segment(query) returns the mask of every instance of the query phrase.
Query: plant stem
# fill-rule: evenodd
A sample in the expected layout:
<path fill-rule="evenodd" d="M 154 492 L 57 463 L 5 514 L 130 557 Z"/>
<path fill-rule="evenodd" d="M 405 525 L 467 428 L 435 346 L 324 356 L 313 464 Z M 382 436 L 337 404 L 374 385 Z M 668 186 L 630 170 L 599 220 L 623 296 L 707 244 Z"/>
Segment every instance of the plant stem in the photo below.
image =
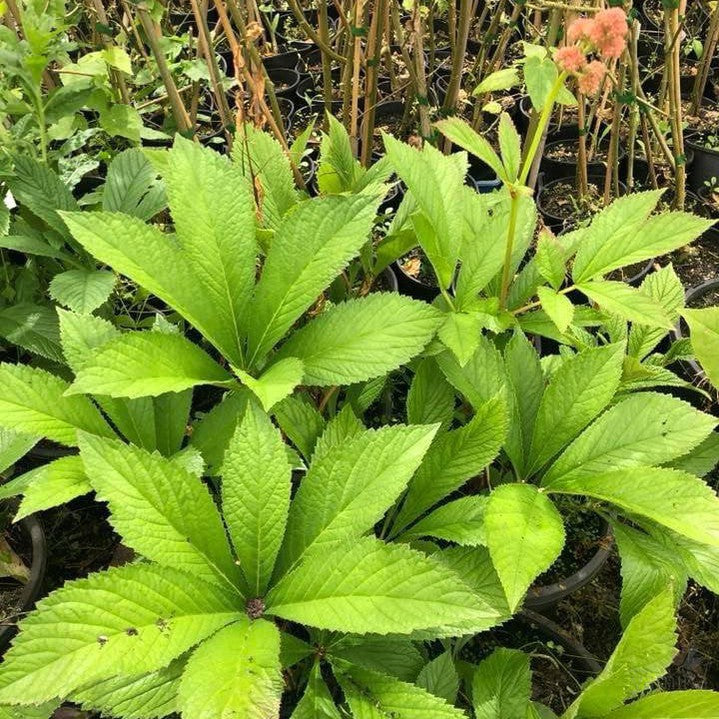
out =
<path fill-rule="evenodd" d="M 362 125 L 363 137 L 361 162 L 367 168 L 371 163 L 372 143 L 374 133 L 378 75 L 380 61 L 386 0 L 375 0 L 367 50 L 365 85 L 365 108 Z"/>
<path fill-rule="evenodd" d="M 505 309 L 507 300 L 510 280 L 510 275 L 516 230 L 520 196 L 516 188 L 510 188 L 510 212 L 504 261 L 502 273 L 500 293 L 500 309 Z"/>
<path fill-rule="evenodd" d="M 719 42 L 719 3 L 717 3 L 712 11 L 710 25 L 692 92 L 691 115 L 697 115 L 701 106 L 706 86 L 710 72 L 713 58 Z"/>

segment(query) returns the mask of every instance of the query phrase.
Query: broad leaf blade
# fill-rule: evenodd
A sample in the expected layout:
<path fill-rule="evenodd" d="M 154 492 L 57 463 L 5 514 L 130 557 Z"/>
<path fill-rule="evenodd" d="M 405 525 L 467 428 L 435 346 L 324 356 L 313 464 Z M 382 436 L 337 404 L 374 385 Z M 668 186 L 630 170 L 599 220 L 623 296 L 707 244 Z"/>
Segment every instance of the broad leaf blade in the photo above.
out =
<path fill-rule="evenodd" d="M 499 648 L 479 664 L 472 679 L 472 700 L 476 719 L 518 719 L 525 716 L 530 699 L 531 675 L 528 655 L 518 650 Z"/>

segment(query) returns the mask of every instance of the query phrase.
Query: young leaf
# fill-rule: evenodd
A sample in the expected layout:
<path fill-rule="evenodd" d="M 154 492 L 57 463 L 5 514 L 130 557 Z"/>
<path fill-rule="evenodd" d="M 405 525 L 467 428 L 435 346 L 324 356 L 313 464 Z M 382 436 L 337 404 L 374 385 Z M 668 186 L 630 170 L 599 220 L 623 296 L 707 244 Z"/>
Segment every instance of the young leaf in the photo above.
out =
<path fill-rule="evenodd" d="M 554 290 L 558 291 L 563 283 L 566 275 L 566 249 L 561 245 L 559 240 L 553 237 L 548 231 L 540 232 L 535 255 L 535 260 L 538 272 L 552 286 Z"/>
<path fill-rule="evenodd" d="M 445 700 L 449 705 L 455 705 L 459 689 L 459 677 L 451 653 L 447 651 L 427 663 L 420 672 L 416 681 L 417 686 L 424 689 L 431 694 Z"/>
<path fill-rule="evenodd" d="M 519 84 L 519 77 L 516 68 L 505 68 L 496 71 L 484 78 L 482 80 L 472 92 L 473 97 L 502 90 L 507 90 L 512 88 Z"/>
<path fill-rule="evenodd" d="M 157 173 L 140 148 L 130 148 L 118 154 L 108 166 L 107 176 L 102 195 L 102 207 L 104 211 L 125 213 L 146 221 L 165 208 L 167 203 L 163 184 L 156 181 Z"/>
<path fill-rule="evenodd" d="M 304 363 L 304 384 L 323 386 L 339 384 L 346 385 L 380 376 L 395 369 L 419 353 L 432 338 L 442 320 L 442 315 L 434 308 L 424 303 L 390 293 L 376 293 L 360 299 L 349 300 L 330 309 L 293 334 L 276 355 L 278 359 L 296 357 Z"/>
<path fill-rule="evenodd" d="M 313 666 L 303 695 L 289 719 L 343 719 L 322 676 L 320 663 L 316 661 Z"/>
<path fill-rule="evenodd" d="M 259 399 L 262 406 L 268 412 L 279 402 L 286 398 L 301 381 L 303 374 L 303 366 L 300 360 L 290 357 L 279 361 L 273 365 L 258 378 L 253 377 L 240 369 L 234 369 L 235 373 L 240 379 L 253 393 Z"/>
<path fill-rule="evenodd" d="M 256 364 L 281 339 L 294 323 L 360 250 L 366 242 L 375 216 L 378 200 L 375 195 L 355 195 L 311 199 L 302 203 L 284 218 L 273 239 L 252 302 L 252 309 L 248 321 L 249 364 Z"/>
<path fill-rule="evenodd" d="M 407 186 L 421 211 L 411 217 L 421 245 L 435 271 L 441 287 L 448 288 L 451 284 L 459 257 L 462 235 L 462 206 L 460 189 L 466 173 L 466 162 L 462 171 L 458 172 L 456 160 L 444 155 L 428 144 L 420 151 L 385 134 L 384 139 L 387 154 L 394 169 Z"/>
<path fill-rule="evenodd" d="M 530 699 L 531 679 L 529 656 L 520 650 L 499 648 L 479 664 L 472 679 L 472 700 L 476 719 L 519 719 L 525 716 Z"/>
<path fill-rule="evenodd" d="M 273 407 L 273 413 L 279 425 L 283 432 L 299 450 L 307 462 L 311 458 L 315 445 L 325 426 L 325 420 L 305 394 L 296 394 L 286 398 Z"/>
<path fill-rule="evenodd" d="M 508 113 L 503 112 L 500 117 L 498 133 L 501 155 L 507 178 L 510 182 L 516 182 L 519 174 L 521 163 L 521 141 L 516 129 Z"/>
<path fill-rule="evenodd" d="M 463 427 L 442 434 L 433 443 L 409 485 L 408 491 L 393 526 L 393 532 L 397 533 L 427 510 L 476 475 L 494 459 L 504 442 L 507 426 L 506 404 L 502 399 L 496 397 L 479 408 L 470 422 Z"/>
<path fill-rule="evenodd" d="M 17 521 L 36 512 L 61 505 L 77 497 L 90 492 L 92 488 L 86 476 L 82 462 L 79 456 L 63 457 L 28 472 L 27 477 L 28 484 L 23 493 L 23 497 L 14 520 Z M 23 479 L 22 476 L 13 481 Z"/>
<path fill-rule="evenodd" d="M 655 597 L 666 587 L 673 587 L 676 607 L 679 603 L 687 587 L 687 573 L 680 556 L 673 552 L 667 543 L 661 543 L 651 536 L 629 526 L 613 521 L 612 527 L 621 560 L 622 589 L 620 603 L 620 616 L 623 628 L 627 626 L 632 617 L 638 614 L 645 605 Z"/>
<path fill-rule="evenodd" d="M 270 590 L 266 600 L 267 613 L 322 629 L 352 633 L 401 634 L 467 621 L 477 632 L 496 624 L 498 612 L 462 583 L 455 574 L 439 563 L 403 545 L 386 544 L 369 536 L 349 542 L 340 543 L 328 551 L 314 553 Z"/>
<path fill-rule="evenodd" d="M 238 619 L 237 595 L 177 569 L 140 563 L 136 563 L 94 574 L 88 578 L 69 582 L 38 604 L 38 609 L 20 623 L 20 632 L 0 669 L 0 702 L 26 704 L 43 702 L 58 696 L 65 696 L 91 683 L 120 675 L 137 675 L 158 670 L 225 625 Z"/>
<path fill-rule="evenodd" d="M 467 122 L 457 117 L 451 117 L 440 121 L 435 124 L 438 130 L 453 143 L 477 157 L 494 171 L 500 179 L 506 179 L 504 168 L 501 160 L 487 140 L 476 132 Z"/>
<path fill-rule="evenodd" d="M 403 540 L 422 537 L 431 537 L 453 542 L 465 546 L 486 545 L 486 534 L 484 524 L 484 520 L 488 498 L 484 496 L 470 496 L 458 499 L 441 506 L 422 519 L 401 535 Z"/>
<path fill-rule="evenodd" d="M 604 347 L 589 349 L 564 362 L 554 374 L 542 398 L 537 414 L 528 464 L 528 472 L 537 470 L 585 428 L 606 406 L 612 398 L 619 384 L 625 347 L 621 343 Z"/>
<path fill-rule="evenodd" d="M 543 109 L 550 92 L 558 77 L 558 71 L 555 63 L 551 58 L 535 55 L 531 55 L 526 58 L 524 65 L 524 80 L 534 109 L 539 112 Z"/>
<path fill-rule="evenodd" d="M 215 308 L 216 317 L 222 320 L 228 337 L 233 337 L 233 356 L 229 357 L 237 366 L 242 364 L 236 358 L 248 315 L 247 309 L 255 282 L 255 262 L 256 256 L 254 199 L 250 185 L 238 167 L 228 162 L 226 157 L 199 144 L 183 138 L 178 134 L 169 155 L 169 162 L 162 172 L 178 239 L 195 280 L 194 294 L 204 293 Z"/>
<path fill-rule="evenodd" d="M 114 433 L 88 398 L 80 396 L 67 397 L 65 393 L 69 386 L 67 382 L 41 369 L 22 365 L 14 365 L 3 363 L 0 367 L 0 384 L 3 388 L 0 404 L 0 426 L 40 437 L 44 437 L 68 446 L 77 446 L 77 430 L 112 438 Z"/>
<path fill-rule="evenodd" d="M 280 662 L 280 632 L 273 623 L 260 619 L 254 621 L 244 617 L 221 629 L 197 648 L 190 657 L 181 679 L 177 702 L 184 719 L 205 719 L 209 717 L 268 718 L 278 716 L 283 686 Z"/>
<path fill-rule="evenodd" d="M 465 719 L 465 713 L 448 703 L 445 699 L 426 691 L 423 687 L 401 681 L 385 675 L 355 666 L 346 666 L 341 672 L 337 672 L 337 677 L 355 717 L 363 719 L 383 719 L 388 716 L 398 719 Z M 376 714 L 362 713 L 368 705 Z"/>
<path fill-rule="evenodd" d="M 675 644 L 676 638 L 675 633 L 674 600 L 671 588 L 667 588 L 644 607 L 630 622 L 625 632 L 600 675 L 588 685 L 564 715 L 564 719 L 573 719 L 578 716 L 585 717 L 603 717 L 629 699 L 638 694 L 663 675 L 676 653 Z"/>
<path fill-rule="evenodd" d="M 222 468 L 222 503 L 224 516 L 241 569 L 253 596 L 261 596 L 267 588 L 283 538 L 290 503 L 291 481 L 291 468 L 288 462 L 284 442 L 266 414 L 250 403 L 243 419 L 234 434 L 226 451 Z"/>
<path fill-rule="evenodd" d="M 485 527 L 487 544 L 493 562 L 506 593 L 510 609 L 515 611 L 533 580 L 552 565 L 561 552 L 566 537 L 561 516 L 551 501 L 533 486 L 528 484 L 506 484 L 498 487 L 491 492 L 485 514 Z"/>
<path fill-rule="evenodd" d="M 699 478 L 681 471 L 667 468 L 647 467 L 635 467 L 598 474 L 555 480 L 545 485 L 547 491 L 552 492 L 590 496 L 616 505 L 628 512 L 643 516 L 673 530 L 683 536 L 708 545 L 719 546 L 719 500 L 714 491 Z"/>
<path fill-rule="evenodd" d="M 438 337 L 454 354 L 460 366 L 464 367 L 477 350 L 482 327 L 482 320 L 479 314 L 449 312 L 438 331 Z"/>
<path fill-rule="evenodd" d="M 692 346 L 697 357 L 709 379 L 715 387 L 719 387 L 719 308 L 714 307 L 703 309 L 685 309 L 682 313 L 690 329 Z"/>
<path fill-rule="evenodd" d="M 238 366 L 242 364 L 243 356 L 232 320 L 223 309 L 224 304 L 218 305 L 202 283 L 202 278 L 190 255 L 179 244 L 174 236 L 164 234 L 154 226 L 145 224 L 136 218 L 115 213 L 99 212 L 63 213 L 63 218 L 76 240 L 96 258 L 134 281 L 178 311 L 218 348 L 229 361 Z M 197 241 L 201 243 L 204 236 L 202 232 Z M 238 263 L 234 254 L 232 261 Z M 254 256 L 252 264 L 254 274 Z"/>
<path fill-rule="evenodd" d="M 115 275 L 111 272 L 100 270 L 92 270 L 78 269 L 68 271 L 55 275 L 49 286 L 50 295 L 55 301 L 78 313 L 87 314 L 92 312 L 106 302 L 113 290 L 115 283 Z"/>
<path fill-rule="evenodd" d="M 67 394 L 92 394 L 134 398 L 159 395 L 169 392 L 180 392 L 196 385 L 231 381 L 231 375 L 213 360 L 201 349 L 182 335 L 151 331 L 140 331 L 121 334 L 103 344 L 93 355 L 93 359 L 80 369 Z"/>
<path fill-rule="evenodd" d="M 605 311 L 617 315 L 627 321 L 638 324 L 669 329 L 673 328 L 673 323 L 664 309 L 658 302 L 641 291 L 630 286 L 623 282 L 615 281 L 594 280 L 590 282 L 577 283 L 577 288 Z"/>
<path fill-rule="evenodd" d="M 181 676 L 185 666 L 185 660 L 182 656 L 166 667 L 156 671 L 138 676 L 134 674 L 128 677 L 116 677 L 95 683 L 73 694 L 71 699 L 87 710 L 101 711 L 106 714 L 121 714 L 124 719 L 158 719 L 178 710 L 177 695 Z"/>
<path fill-rule="evenodd" d="M 719 714 L 719 693 L 707 690 L 687 690 L 658 693 L 647 695 L 632 703 L 618 709 L 607 715 L 607 719 L 715 719 Z"/>
<path fill-rule="evenodd" d="M 519 476 L 524 476 L 524 468 L 530 449 L 535 421 L 545 386 L 544 377 L 538 354 L 526 336 L 521 331 L 515 333 L 506 345 L 504 356 L 504 361 L 508 392 L 510 421 L 508 425 L 508 431 L 505 448 Z"/>
<path fill-rule="evenodd" d="M 407 395 L 407 416 L 409 424 L 430 424 L 439 423 L 444 427 L 448 427 L 453 417 L 455 400 L 454 391 L 441 372 L 433 358 L 425 358 L 418 365 Z"/>
<path fill-rule="evenodd" d="M 714 418 L 695 409 L 688 404 L 670 395 L 646 392 L 625 399 L 608 410 L 572 443 L 548 470 L 543 479 L 544 485 L 585 476 L 589 477 L 622 468 L 665 464 L 687 453 L 707 438 L 718 423 Z"/>
<path fill-rule="evenodd" d="M 540 286 L 537 291 L 538 297 L 544 310 L 557 327 L 558 331 L 562 334 L 566 332 L 574 317 L 574 306 L 567 296 L 559 293 L 547 287 Z"/>
<path fill-rule="evenodd" d="M 238 571 L 230 553 L 221 517 L 209 493 L 197 476 L 182 467 L 177 460 L 169 460 L 128 445 L 85 435 L 81 440 L 81 455 L 85 471 L 100 500 L 108 502 L 112 524 L 123 537 L 126 544 L 145 557 L 162 565 L 182 567 L 208 582 L 231 585 L 238 576 Z"/>
<path fill-rule="evenodd" d="M 283 572 L 293 565 L 310 547 L 315 555 L 343 540 L 359 537 L 373 527 L 404 489 L 420 463 L 437 430 L 436 426 L 398 426 L 367 430 L 348 441 L 330 447 L 314 459 L 294 498 L 290 511 L 285 539 L 279 565 Z"/>

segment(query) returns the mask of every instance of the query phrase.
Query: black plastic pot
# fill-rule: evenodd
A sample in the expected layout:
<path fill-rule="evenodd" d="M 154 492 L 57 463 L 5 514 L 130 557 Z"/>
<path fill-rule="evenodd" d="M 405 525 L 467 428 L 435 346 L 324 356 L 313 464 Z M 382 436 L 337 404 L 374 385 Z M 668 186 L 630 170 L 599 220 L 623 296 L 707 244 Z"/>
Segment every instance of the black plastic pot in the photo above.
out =
<path fill-rule="evenodd" d="M 262 61 L 265 68 L 268 72 L 281 69 L 289 69 L 293 70 L 297 69 L 301 62 L 301 58 L 299 50 L 295 49 L 289 49 L 289 50 L 273 55 L 263 57 Z"/>
<path fill-rule="evenodd" d="M 295 103 L 287 97 L 278 97 L 277 100 L 286 133 L 289 134 L 290 131 L 293 125 L 293 119 L 295 108 Z"/>
<path fill-rule="evenodd" d="M 599 542 L 599 548 L 588 562 L 576 572 L 568 577 L 552 584 L 530 587 L 523 606 L 530 610 L 541 610 L 556 606 L 559 602 L 580 589 L 590 582 L 597 576 L 608 560 L 611 555 L 613 543 L 613 537 L 610 527 L 606 523 L 603 537 Z"/>
<path fill-rule="evenodd" d="M 573 186 L 577 179 L 572 175 L 571 177 L 558 178 L 546 183 L 542 179 L 537 196 L 537 206 L 544 220 L 546 226 L 550 228 L 556 234 L 572 229 L 576 224 L 576 220 L 571 217 L 566 218 L 555 215 L 547 210 L 543 198 L 557 183 L 571 183 Z M 604 175 L 590 175 L 588 179 L 590 184 L 598 185 L 602 189 L 604 185 Z M 620 195 L 626 194 L 627 190 L 626 186 L 620 182 Z"/>
<path fill-rule="evenodd" d="M 712 149 L 705 146 L 699 134 L 694 134 L 687 137 L 686 146 L 693 151 L 693 161 L 689 173 L 689 183 L 692 189 L 696 191 L 703 187 L 706 181 L 710 181 L 712 177 L 719 179 L 719 149 Z"/>
<path fill-rule="evenodd" d="M 275 93 L 277 97 L 286 97 L 294 100 L 297 96 L 297 91 L 300 80 L 300 75 L 297 70 L 288 68 L 275 68 L 267 71 L 269 79 L 277 86 L 284 86 L 279 89 L 275 88 Z"/>
<path fill-rule="evenodd" d="M 579 139 L 575 140 L 554 140 L 547 143 L 542 157 L 540 169 L 544 173 L 545 181 L 548 182 L 555 179 L 564 178 L 576 175 L 578 163 L 576 157 L 560 158 L 562 157 L 550 157 L 550 152 L 561 145 L 568 144 L 578 147 Z M 606 164 L 602 161 L 596 159 L 587 163 L 588 174 L 597 176 L 605 172 Z M 625 153 L 621 153 L 620 158 L 620 164 L 622 161 Z"/>
<path fill-rule="evenodd" d="M 501 182 L 494 171 L 474 156 L 470 154 L 469 161 L 468 178 L 480 194 L 491 192 L 501 187 Z"/>
<path fill-rule="evenodd" d="M 30 576 L 22 591 L 19 602 L 19 608 L 17 614 L 6 618 L 0 628 L 0 652 L 4 652 L 17 631 L 16 622 L 31 609 L 38 597 L 42 588 L 45 576 L 47 563 L 47 550 L 45 534 L 39 519 L 32 514 L 19 522 L 19 526 L 26 537 L 32 548 L 32 560 L 30 568 Z"/>
<path fill-rule="evenodd" d="M 555 114 L 550 120 L 547 133 L 550 141 L 557 140 L 576 139 L 579 135 L 578 124 L 565 121 L 560 125 Z M 529 128 L 532 106 L 530 96 L 523 96 L 518 104 L 518 109 L 516 117 L 517 128 L 521 135 L 525 135 Z"/>
<path fill-rule="evenodd" d="M 712 217 L 716 220 L 716 224 L 704 233 L 703 238 L 717 244 L 719 247 L 719 217 L 712 216 L 711 210 L 707 213 L 708 217 Z M 708 207 L 709 201 L 709 195 L 710 189 L 706 186 L 702 186 L 697 192 L 698 199 Z"/>
<path fill-rule="evenodd" d="M 395 261 L 391 266 L 392 270 L 396 277 L 399 294 L 430 303 L 440 294 L 440 288 L 423 283 L 406 273 L 398 261 Z"/>
<path fill-rule="evenodd" d="M 536 628 L 541 635 L 563 647 L 565 651 L 565 655 L 577 662 L 588 675 L 596 675 L 601 672 L 602 667 L 597 658 L 588 651 L 579 641 L 575 639 L 564 629 L 540 613 L 523 608 L 517 616 L 520 620 L 526 624 Z"/>

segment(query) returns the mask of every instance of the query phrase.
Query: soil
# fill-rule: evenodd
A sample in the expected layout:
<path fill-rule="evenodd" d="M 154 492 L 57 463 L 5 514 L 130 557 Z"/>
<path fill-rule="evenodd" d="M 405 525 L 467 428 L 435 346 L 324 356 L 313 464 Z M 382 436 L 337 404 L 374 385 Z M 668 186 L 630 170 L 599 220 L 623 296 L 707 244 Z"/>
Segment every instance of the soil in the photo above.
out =
<path fill-rule="evenodd" d="M 607 277 L 607 279 L 627 282 L 627 281 L 631 280 L 642 272 L 648 264 L 644 260 L 643 262 L 635 263 L 622 268 L 620 268 L 610 273 Z"/>
<path fill-rule="evenodd" d="M 415 248 L 399 260 L 399 264 L 405 273 L 417 281 L 429 287 L 436 287 L 437 284 L 434 272 L 429 261 L 420 248 Z"/>
<path fill-rule="evenodd" d="M 545 187 L 541 192 L 542 210 L 548 214 L 566 221 L 571 220 L 577 224 L 589 219 L 602 208 L 603 190 L 593 183 L 589 183 L 589 193 L 587 197 L 580 200 L 576 199 L 577 193 L 575 184 L 571 182 L 558 182 L 550 187 Z"/>
<path fill-rule="evenodd" d="M 669 258 L 673 264 L 675 270 L 687 289 L 700 284 L 708 280 L 719 277 L 719 248 L 716 243 L 704 238 L 700 238 L 688 246 L 680 249 L 671 254 Z"/>
<path fill-rule="evenodd" d="M 602 519 L 587 505 L 573 498 L 560 496 L 554 500 L 564 520 L 566 539 L 564 548 L 559 557 L 549 569 L 537 578 L 534 586 L 541 586 L 551 584 L 567 578 L 589 562 L 601 546 L 602 540 L 606 533 L 606 528 Z"/>
<path fill-rule="evenodd" d="M 684 119 L 688 127 L 692 130 L 708 137 L 716 137 L 719 126 L 719 105 L 706 103 L 700 107 L 697 114 L 690 113 L 690 102 L 683 103 L 684 111 Z M 719 142 L 715 141 L 712 146 L 716 148 Z"/>
<path fill-rule="evenodd" d="M 577 161 L 579 149 L 578 141 L 574 140 L 568 140 L 555 143 L 545 149 L 544 156 L 552 160 L 567 162 L 573 162 Z M 601 146 L 596 149 L 591 158 L 591 163 L 608 162 L 608 148 Z"/>
<path fill-rule="evenodd" d="M 21 603 L 24 586 L 21 582 L 10 577 L 0 577 L 0 626 L 3 626 L 17 617 L 18 612 L 21 608 Z M 10 525 L 5 533 L 8 543 L 21 559 L 25 565 L 29 568 L 32 562 L 32 548 L 24 532 L 16 525 Z"/>

